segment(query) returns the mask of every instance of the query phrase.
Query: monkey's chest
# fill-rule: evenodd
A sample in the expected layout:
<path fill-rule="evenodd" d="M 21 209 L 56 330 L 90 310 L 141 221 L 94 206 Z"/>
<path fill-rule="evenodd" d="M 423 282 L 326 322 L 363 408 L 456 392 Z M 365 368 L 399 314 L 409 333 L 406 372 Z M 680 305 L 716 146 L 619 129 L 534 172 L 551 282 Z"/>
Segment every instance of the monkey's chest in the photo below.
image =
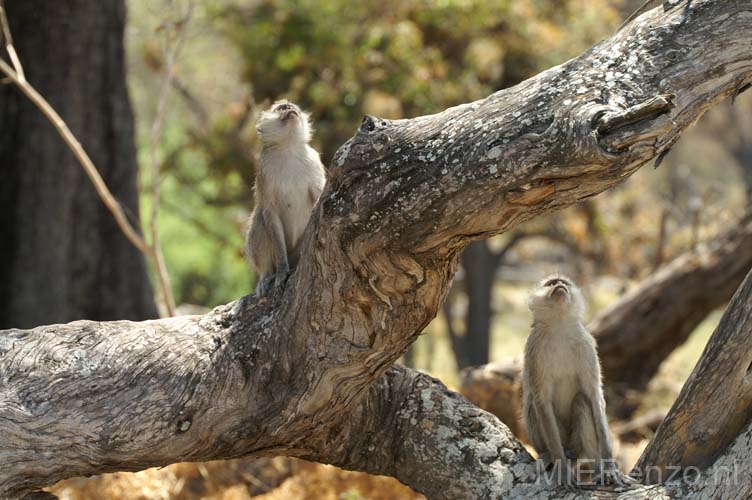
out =
<path fill-rule="evenodd" d="M 554 412 L 559 420 L 567 421 L 569 417 L 572 403 L 580 388 L 581 366 L 578 346 L 564 341 L 554 346 L 549 351 L 552 355 L 545 368 L 551 385 L 549 389 L 551 394 Z"/>
<path fill-rule="evenodd" d="M 289 249 L 296 245 L 306 226 L 309 218 L 312 207 L 308 200 L 309 196 L 307 190 L 301 190 L 300 192 L 292 193 L 288 191 L 285 197 L 280 199 L 280 210 L 282 214 L 283 227 L 286 243 Z"/>

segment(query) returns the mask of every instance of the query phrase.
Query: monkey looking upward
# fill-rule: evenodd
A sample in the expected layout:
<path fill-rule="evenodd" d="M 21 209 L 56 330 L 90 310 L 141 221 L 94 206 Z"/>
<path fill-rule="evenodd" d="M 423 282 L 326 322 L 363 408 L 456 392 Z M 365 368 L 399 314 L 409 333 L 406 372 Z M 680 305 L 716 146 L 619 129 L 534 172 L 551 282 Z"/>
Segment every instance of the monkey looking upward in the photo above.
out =
<path fill-rule="evenodd" d="M 255 205 L 246 239 L 246 255 L 259 277 L 257 292 L 260 297 L 266 295 L 272 285 L 279 286 L 284 283 L 290 270 L 297 262 L 298 257 L 297 246 L 310 217 L 312 210 L 324 188 L 326 172 L 318 154 L 309 144 L 311 132 L 308 113 L 303 112 L 296 104 L 283 100 L 274 103 L 270 109 L 263 112 L 255 126 L 262 145 L 260 164 L 255 184 Z"/>
<path fill-rule="evenodd" d="M 523 372 L 523 417 L 530 440 L 544 462 L 561 467 L 560 472 L 568 475 L 572 473 L 568 460 L 572 455 L 594 471 L 599 482 L 633 482 L 616 469 L 605 411 L 605 402 L 602 391 L 600 366 L 594 339 L 583 325 L 584 303 L 580 290 L 569 278 L 558 276 L 551 276 L 541 281 L 530 295 L 529 306 L 533 314 L 532 330 L 526 342 Z"/>

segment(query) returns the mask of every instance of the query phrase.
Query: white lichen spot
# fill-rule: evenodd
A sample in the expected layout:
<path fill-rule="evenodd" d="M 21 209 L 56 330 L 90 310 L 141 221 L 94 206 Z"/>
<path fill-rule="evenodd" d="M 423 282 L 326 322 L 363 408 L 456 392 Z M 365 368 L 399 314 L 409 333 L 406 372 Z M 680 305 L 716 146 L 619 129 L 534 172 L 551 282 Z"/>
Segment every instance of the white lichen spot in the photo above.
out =
<path fill-rule="evenodd" d="M 441 170 L 441 174 L 444 175 L 446 175 L 448 172 L 449 171 L 445 168 Z"/>
<path fill-rule="evenodd" d="M 563 103 L 566 107 L 567 106 L 572 104 L 572 100 L 571 99 L 567 99 L 563 101 Z"/>
<path fill-rule="evenodd" d="M 519 111 L 515 111 L 513 114 L 514 117 L 518 117 L 521 116 L 521 112 Z"/>
<path fill-rule="evenodd" d="M 348 157 L 351 145 L 349 141 L 339 150 L 336 161 L 337 166 L 340 167 L 345 163 L 347 157 Z"/>
<path fill-rule="evenodd" d="M 490 159 L 495 159 L 502 155 L 502 148 L 499 146 L 495 146 L 487 152 L 486 157 Z"/>
<path fill-rule="evenodd" d="M 498 167 L 495 165 L 491 165 L 489 168 L 489 173 L 492 174 L 496 174 L 498 170 Z"/>

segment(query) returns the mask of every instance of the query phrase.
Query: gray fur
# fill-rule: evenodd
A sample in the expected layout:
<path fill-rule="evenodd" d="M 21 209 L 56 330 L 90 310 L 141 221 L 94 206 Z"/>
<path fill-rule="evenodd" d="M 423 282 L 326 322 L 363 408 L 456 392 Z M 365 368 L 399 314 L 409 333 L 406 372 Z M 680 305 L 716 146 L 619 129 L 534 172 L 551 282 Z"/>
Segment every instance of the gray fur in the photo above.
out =
<path fill-rule="evenodd" d="M 256 202 L 246 240 L 246 255 L 259 277 L 257 292 L 260 296 L 266 295 L 271 286 L 281 286 L 298 260 L 298 245 L 311 214 L 325 184 L 325 170 L 317 152 L 307 144 L 311 136 L 308 114 L 301 111 L 297 105 L 284 101 L 279 101 L 261 115 L 257 125 L 257 132 L 262 144 L 261 160 L 255 188 Z"/>

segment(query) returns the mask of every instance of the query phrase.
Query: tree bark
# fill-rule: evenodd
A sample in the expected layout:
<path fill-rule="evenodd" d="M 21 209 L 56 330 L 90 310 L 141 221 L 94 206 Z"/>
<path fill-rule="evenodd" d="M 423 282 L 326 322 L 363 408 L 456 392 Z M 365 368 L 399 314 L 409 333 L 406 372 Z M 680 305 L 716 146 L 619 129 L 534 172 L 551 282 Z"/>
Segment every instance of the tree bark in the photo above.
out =
<path fill-rule="evenodd" d="M 534 482 L 534 464 L 502 424 L 433 381 L 414 382 L 392 365 L 436 314 L 452 280 L 460 251 L 471 241 L 498 234 L 535 215 L 572 204 L 620 183 L 647 161 L 664 152 L 703 112 L 752 80 L 752 14 L 747 0 L 721 2 L 694 0 L 689 4 L 654 10 L 579 57 L 481 101 L 452 108 L 436 115 L 396 121 L 366 117 L 357 134 L 338 151 L 327 185 L 302 240 L 300 262 L 284 288 L 263 299 L 252 296 L 204 315 L 143 322 L 83 322 L 3 332 L 0 336 L 0 464 L 0 493 L 17 497 L 66 477 L 116 470 L 133 470 L 180 461 L 281 454 L 305 457 L 367 471 L 391 473 L 434 500 L 511 497 L 548 498 L 566 493 Z M 634 499 L 674 493 L 667 487 L 635 490 Z M 735 491 L 749 491 L 749 475 Z M 390 429 L 400 440 L 388 439 L 381 429 Z"/>
<path fill-rule="evenodd" d="M 747 428 L 752 416 L 752 271 L 750 271 L 732 301 L 706 347 L 700 360 L 687 381 L 668 415 L 660 425 L 655 437 L 645 450 L 636 467 L 644 471 L 649 470 L 656 475 L 648 475 L 647 480 L 651 483 L 659 482 L 666 477 L 669 466 L 692 467 L 707 467 L 743 429 Z"/>
<path fill-rule="evenodd" d="M 13 85 L 0 85 L 0 164 L 2 168 L 0 196 L 0 328 L 26 327 L 81 319 L 147 319 L 157 315 L 144 258 L 121 233 L 75 159 L 46 118 Z M 137 174 L 132 113 L 126 89 L 123 39 L 125 8 L 123 0 L 50 2 L 44 0 L 8 1 L 7 13 L 15 44 L 29 80 L 55 107 L 87 150 L 114 195 L 125 205 L 134 221 L 138 221 Z"/>

